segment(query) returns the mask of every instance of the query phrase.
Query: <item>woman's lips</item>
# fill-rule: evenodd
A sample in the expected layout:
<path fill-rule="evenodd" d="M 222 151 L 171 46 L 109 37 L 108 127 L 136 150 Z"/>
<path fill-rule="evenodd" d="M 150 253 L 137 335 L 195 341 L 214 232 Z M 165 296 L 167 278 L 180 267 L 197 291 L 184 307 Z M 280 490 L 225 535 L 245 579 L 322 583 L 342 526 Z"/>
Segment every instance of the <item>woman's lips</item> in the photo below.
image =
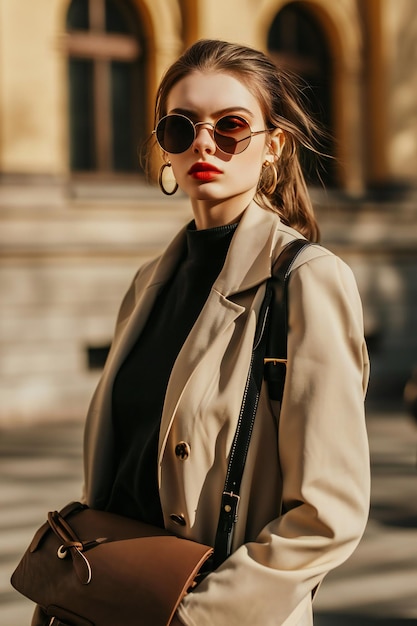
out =
<path fill-rule="evenodd" d="M 198 180 L 204 181 L 208 181 L 212 180 L 222 173 L 219 169 L 212 165 L 208 163 L 195 163 L 190 169 L 188 173 L 190 175 L 194 178 Z"/>

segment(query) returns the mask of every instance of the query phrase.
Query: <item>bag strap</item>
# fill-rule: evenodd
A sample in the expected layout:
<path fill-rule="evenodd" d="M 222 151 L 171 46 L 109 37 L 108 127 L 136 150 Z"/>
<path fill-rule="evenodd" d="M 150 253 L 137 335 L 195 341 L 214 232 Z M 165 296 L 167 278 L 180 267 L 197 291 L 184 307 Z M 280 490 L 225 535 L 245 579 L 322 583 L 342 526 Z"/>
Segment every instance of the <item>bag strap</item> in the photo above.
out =
<path fill-rule="evenodd" d="M 225 483 L 222 498 L 214 549 L 214 567 L 218 567 L 230 554 L 240 498 L 240 487 L 259 400 L 263 377 L 267 379 L 271 400 L 281 400 L 285 380 L 287 349 L 287 297 L 288 281 L 293 263 L 302 250 L 311 243 L 303 239 L 296 239 L 288 244 L 280 254 L 272 269 L 272 276 L 267 282 L 265 295 L 258 318 L 250 364 L 237 426 L 231 449 Z M 272 315 L 274 324 L 269 323 Z M 280 356 L 266 356 L 275 354 Z"/>
<path fill-rule="evenodd" d="M 268 339 L 264 362 L 265 367 L 264 377 L 268 385 L 268 393 L 271 400 L 281 401 L 283 393 L 286 373 L 287 357 L 288 313 L 288 287 L 290 274 L 293 266 L 300 253 L 307 247 L 313 245 L 312 242 L 302 239 L 297 239 L 287 244 L 276 261 L 272 269 L 272 273 L 269 283 L 272 287 L 273 295 L 270 308 L 270 322 L 268 326 Z"/>

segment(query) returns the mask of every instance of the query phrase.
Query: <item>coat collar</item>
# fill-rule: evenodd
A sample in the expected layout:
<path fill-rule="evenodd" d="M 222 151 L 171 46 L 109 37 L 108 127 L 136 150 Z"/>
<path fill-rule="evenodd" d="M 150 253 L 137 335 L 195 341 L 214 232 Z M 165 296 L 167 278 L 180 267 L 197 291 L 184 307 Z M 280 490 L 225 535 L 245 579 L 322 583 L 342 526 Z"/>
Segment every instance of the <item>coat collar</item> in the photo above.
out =
<path fill-rule="evenodd" d="M 212 287 L 224 296 L 228 297 L 251 288 L 265 281 L 271 274 L 271 259 L 276 242 L 279 222 L 279 217 L 271 211 L 261 208 L 253 200 L 244 212 L 234 235 L 222 270 Z M 186 244 L 186 227 L 184 227 L 171 242 L 157 263 L 152 277 L 148 285 L 148 290 L 164 283 L 170 276 L 184 252 Z"/>
<path fill-rule="evenodd" d="M 271 274 L 271 259 L 276 241 L 280 221 L 277 215 L 258 206 L 255 202 L 251 202 L 243 214 L 232 240 L 223 268 L 214 284 L 206 306 L 209 311 L 213 308 L 213 313 L 205 318 L 212 320 L 213 330 L 230 323 L 241 311 L 241 307 L 233 302 L 233 295 L 247 290 L 265 281 Z M 140 273 L 135 285 L 137 299 L 134 307 L 126 319 L 120 320 L 117 331 L 118 339 L 111 353 L 111 364 L 117 365 L 123 360 L 140 332 L 143 328 L 154 304 L 161 287 L 168 281 L 186 250 L 186 225 L 179 232 L 167 247 L 161 257 L 155 262 L 155 266 L 148 277 L 143 277 Z M 223 316 L 220 312 L 219 305 L 223 312 Z"/>
<path fill-rule="evenodd" d="M 233 294 L 245 291 L 263 282 L 271 276 L 271 259 L 276 241 L 279 217 L 271 211 L 265 210 L 253 201 L 245 211 L 242 217 L 232 241 L 224 266 L 213 287 L 227 298 Z"/>

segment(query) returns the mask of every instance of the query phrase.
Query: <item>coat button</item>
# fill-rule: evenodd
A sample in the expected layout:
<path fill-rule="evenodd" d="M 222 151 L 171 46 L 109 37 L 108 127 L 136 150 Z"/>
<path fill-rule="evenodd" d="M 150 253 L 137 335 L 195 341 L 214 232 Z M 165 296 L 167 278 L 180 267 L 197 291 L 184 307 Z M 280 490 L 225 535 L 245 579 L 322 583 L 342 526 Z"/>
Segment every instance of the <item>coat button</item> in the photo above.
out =
<path fill-rule="evenodd" d="M 170 517 L 171 520 L 175 523 L 181 526 L 185 526 L 186 525 L 186 521 L 183 515 L 173 514 L 171 514 Z"/>
<path fill-rule="evenodd" d="M 189 457 L 191 449 L 189 444 L 185 441 L 181 441 L 176 445 L 175 450 L 175 454 L 177 458 L 183 461 L 185 460 Z"/>

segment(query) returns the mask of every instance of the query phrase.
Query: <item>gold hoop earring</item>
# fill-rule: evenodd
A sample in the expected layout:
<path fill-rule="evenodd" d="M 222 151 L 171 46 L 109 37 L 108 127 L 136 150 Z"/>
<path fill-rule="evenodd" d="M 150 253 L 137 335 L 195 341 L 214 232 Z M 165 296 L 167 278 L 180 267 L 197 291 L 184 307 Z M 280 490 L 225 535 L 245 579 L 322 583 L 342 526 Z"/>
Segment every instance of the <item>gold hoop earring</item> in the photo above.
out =
<path fill-rule="evenodd" d="M 158 180 L 158 184 L 161 190 L 165 195 L 170 196 L 174 195 L 176 192 L 178 188 L 178 184 L 175 180 L 175 185 L 171 191 L 168 191 L 165 187 L 163 181 L 163 175 L 166 168 L 171 168 L 172 166 L 171 162 L 169 161 L 168 161 L 162 165 L 159 172 Z"/>
<path fill-rule="evenodd" d="M 262 193 L 266 195 L 271 195 L 275 192 L 277 185 L 278 181 L 278 177 L 276 168 L 274 163 L 270 162 L 269 160 L 265 160 L 263 164 L 263 168 L 260 181 L 259 190 Z M 263 179 L 266 172 L 270 180 L 268 181 L 264 181 Z"/>

